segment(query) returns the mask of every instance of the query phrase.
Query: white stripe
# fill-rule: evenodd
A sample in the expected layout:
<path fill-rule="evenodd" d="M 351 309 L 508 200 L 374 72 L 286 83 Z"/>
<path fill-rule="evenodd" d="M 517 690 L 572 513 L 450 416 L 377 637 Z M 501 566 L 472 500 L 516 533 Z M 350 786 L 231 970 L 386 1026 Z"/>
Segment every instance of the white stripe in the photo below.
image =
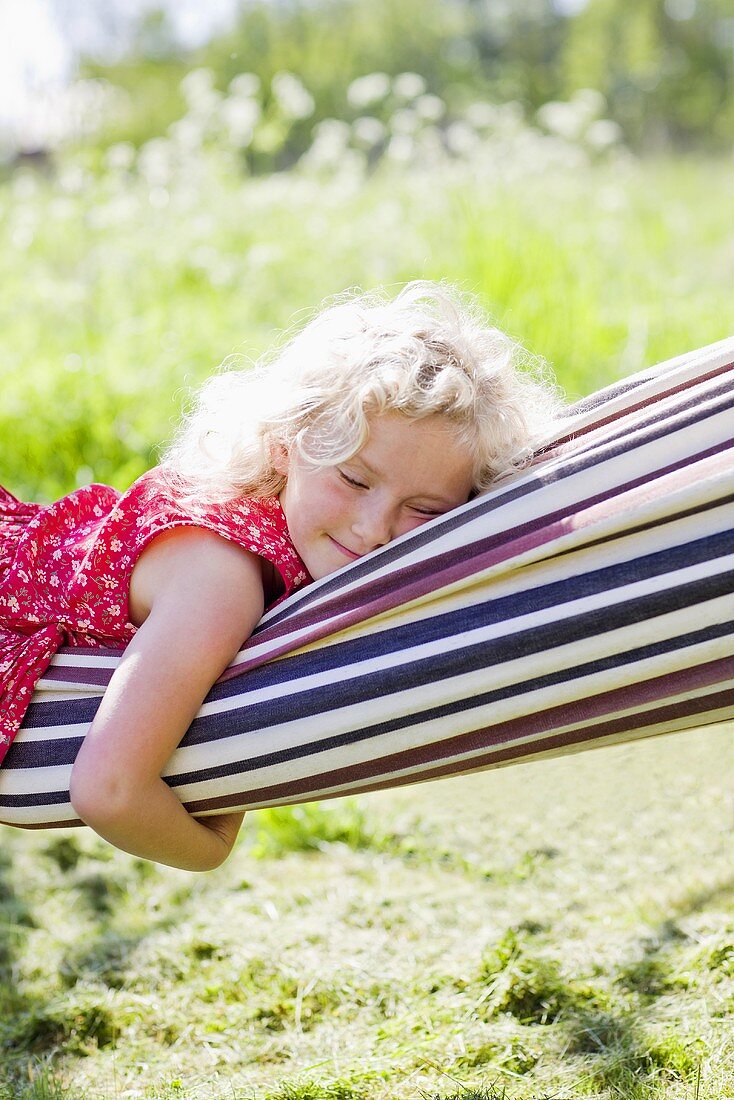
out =
<path fill-rule="evenodd" d="M 77 684 L 71 681 L 59 680 L 49 680 L 42 677 L 35 686 L 35 691 L 39 693 L 39 697 L 32 700 L 41 703 L 71 701 L 80 702 L 85 699 L 97 699 L 105 693 L 105 686 L 88 684 Z M 119 662 L 119 658 L 116 658 L 114 668 Z"/>
<path fill-rule="evenodd" d="M 534 611 L 451 635 L 450 644 L 453 652 L 481 643 L 490 642 L 596 610 L 609 608 L 636 598 L 680 587 L 734 568 L 734 554 L 713 563 L 708 561 L 656 577 L 649 578 L 612 590 L 603 590 L 581 598 Z M 202 717 L 231 710 L 233 697 L 238 707 L 247 707 L 293 695 L 329 684 L 341 683 L 445 653 L 448 639 L 441 638 L 332 668 L 327 671 L 299 676 L 296 666 L 293 678 L 258 689 L 246 691 L 246 680 L 240 695 L 203 704 L 198 714 Z M 692 627 L 687 610 L 680 625 L 681 632 Z M 706 605 L 698 604 L 696 628 L 703 628 L 704 619 L 698 619 L 699 609 Z M 721 600 L 711 603 L 718 615 L 722 613 Z M 616 637 L 617 631 L 603 634 L 599 641 Z M 633 628 L 636 643 L 640 629 L 636 624 Z M 730 614 L 734 619 L 734 596 Z M 625 648 L 629 647 L 629 639 L 625 633 Z M 570 645 L 574 650 L 579 646 L 576 640 Z M 394 628 L 402 628 L 406 624 L 401 621 Z M 505 593 L 497 593 L 496 598 L 501 599 Z M 547 583 L 545 577 L 538 583 Z M 612 652 L 620 652 L 616 646 Z"/>
<path fill-rule="evenodd" d="M 488 725 L 494 725 L 620 688 L 734 653 L 734 638 L 703 642 L 672 654 L 667 653 L 578 677 L 433 719 L 419 715 L 414 724 L 406 728 L 367 736 L 363 741 L 328 751 L 331 768 L 438 741 Z M 578 642 L 569 645 L 420 686 L 420 711 L 476 697 L 483 693 L 573 667 L 578 657 Z M 253 761 L 305 742 L 303 718 L 299 717 L 238 736 L 178 748 L 163 774 L 170 776 L 245 760 Z M 317 751 L 320 743 L 351 730 L 366 729 L 414 715 L 416 710 L 415 689 L 409 688 L 385 696 L 375 697 L 318 715 L 318 729 L 309 731 L 308 743 L 311 752 Z M 640 646 L 670 635 L 672 621 L 685 630 L 686 614 L 676 613 L 655 620 L 656 631 L 625 628 L 604 637 L 610 644 L 601 647 L 597 638 L 584 643 L 585 662 L 626 650 L 632 633 Z M 283 765 L 272 765 L 257 773 L 262 777 L 282 769 Z M 710 601 L 709 616 L 717 616 L 715 601 Z M 271 781 L 260 777 L 257 785 Z M 707 619 L 702 607 L 702 624 Z"/>
<path fill-rule="evenodd" d="M 66 668 L 114 668 L 120 657 L 103 654 L 82 654 L 74 653 L 74 647 L 66 647 L 55 654 L 50 663 L 51 667 Z"/>
<path fill-rule="evenodd" d="M 40 744 L 47 741 L 60 740 L 67 738 L 80 736 L 80 732 L 88 730 L 90 723 L 86 722 L 78 722 L 74 723 L 42 726 L 32 728 L 26 727 L 21 727 L 13 742 L 19 744 Z M 5 774 L 12 770 L 0 768 L 0 785 L 2 784 Z"/>
<path fill-rule="evenodd" d="M 302 768 L 290 770 L 287 775 L 273 775 L 266 781 L 263 771 L 258 772 L 252 786 L 245 789 L 242 777 L 217 779 L 216 797 L 238 796 L 270 786 L 313 778 L 311 790 L 299 800 L 308 801 L 331 795 L 345 795 L 371 789 L 385 779 L 411 781 L 419 778 L 426 770 L 452 765 L 457 766 L 473 760 L 482 762 L 467 770 L 466 774 L 549 756 L 557 756 L 591 747 L 597 747 L 693 728 L 699 725 L 726 722 L 731 718 L 731 708 L 713 708 L 696 716 L 665 720 L 631 733 L 600 735 L 588 738 L 578 745 L 532 751 L 531 746 L 549 736 L 580 730 L 589 730 L 619 716 L 614 713 L 588 723 L 540 732 L 526 737 L 519 737 L 500 744 L 462 753 L 447 754 L 428 763 L 410 767 L 385 769 L 368 778 L 329 785 L 319 780 L 321 776 L 344 765 L 332 760 L 331 755 L 318 759 L 321 765 L 317 773 Z M 234 802 L 232 807 L 253 809 L 275 805 L 288 805 L 298 801 L 300 796 L 286 795 L 281 798 Z M 182 802 L 190 802 L 212 797 L 209 788 L 197 793 L 196 784 L 175 789 Z M 493 761 L 493 757 L 509 749 L 515 750 L 514 760 Z M 365 759 L 380 761 L 380 754 L 374 753 Z M 224 812 L 220 809 L 208 812 Z"/>
<path fill-rule="evenodd" d="M 5 797 L 31 794 L 36 791 L 58 791 L 69 792 L 72 764 L 18 770 L 14 769 L 0 769 L 0 801 Z M 0 818 L 5 810 L 0 805 Z"/>

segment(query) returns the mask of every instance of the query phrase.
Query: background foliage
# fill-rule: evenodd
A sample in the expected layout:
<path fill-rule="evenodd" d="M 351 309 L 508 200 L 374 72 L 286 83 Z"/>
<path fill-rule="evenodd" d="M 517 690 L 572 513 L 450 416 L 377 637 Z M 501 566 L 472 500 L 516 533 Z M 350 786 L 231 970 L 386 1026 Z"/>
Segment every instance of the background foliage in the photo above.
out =
<path fill-rule="evenodd" d="M 549 100 L 567 100 L 580 89 L 594 88 L 606 97 L 610 117 L 619 125 L 628 144 L 637 151 L 671 149 L 730 152 L 734 139 L 734 18 L 729 0 L 591 0 L 584 4 L 554 3 L 550 0 L 525 0 L 520 5 L 503 0 L 373 0 L 369 5 L 360 0 L 256 0 L 243 6 L 234 29 L 183 58 L 164 11 L 150 16 L 140 25 L 133 58 L 113 66 L 88 65 L 88 74 L 105 76 L 130 92 L 130 114 L 114 135 L 139 142 L 160 132 L 179 112 L 178 83 L 186 68 L 204 66 L 212 70 L 221 91 L 239 71 L 254 72 L 267 87 L 275 73 L 286 70 L 300 77 L 315 98 L 313 122 L 340 114 L 348 84 L 360 75 L 381 70 L 392 76 L 410 70 L 423 75 L 430 91 L 445 97 L 454 108 L 472 96 L 499 102 L 516 101 L 530 115 Z M 289 158 L 304 147 L 304 130 L 293 134 Z"/>
<path fill-rule="evenodd" d="M 93 479 L 124 488 L 153 462 L 195 386 L 229 354 L 246 364 L 327 297 L 353 285 L 392 287 L 415 277 L 448 278 L 478 296 L 492 319 L 550 362 L 571 400 L 625 374 L 731 334 L 733 293 L 731 20 L 718 0 L 594 0 L 566 15 L 549 3 L 324 0 L 303 5 L 284 1 L 245 8 L 235 29 L 189 55 L 181 54 L 161 14 L 141 24 L 132 54 L 114 64 L 96 64 L 50 108 L 46 141 L 9 154 L 0 188 L 0 481 L 23 498 L 51 500 Z M 248 815 L 241 842 L 224 868 L 197 878 L 118 853 L 86 830 L 28 834 L 5 830 L 0 847 L 0 1100 L 173 1100 L 484 1100 L 594 1097 L 598 1100 L 723 1100 L 734 1093 L 731 729 L 723 728 L 362 798 Z"/>

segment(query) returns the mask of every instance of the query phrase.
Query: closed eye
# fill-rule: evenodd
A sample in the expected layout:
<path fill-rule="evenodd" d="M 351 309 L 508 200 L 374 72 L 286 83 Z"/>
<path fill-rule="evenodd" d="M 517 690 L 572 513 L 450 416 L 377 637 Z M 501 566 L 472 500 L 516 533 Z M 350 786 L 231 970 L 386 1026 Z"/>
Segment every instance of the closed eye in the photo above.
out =
<path fill-rule="evenodd" d="M 359 481 L 351 477 L 342 470 L 338 470 L 339 475 L 342 480 L 351 486 L 361 489 L 366 489 L 369 487 L 364 483 Z"/>

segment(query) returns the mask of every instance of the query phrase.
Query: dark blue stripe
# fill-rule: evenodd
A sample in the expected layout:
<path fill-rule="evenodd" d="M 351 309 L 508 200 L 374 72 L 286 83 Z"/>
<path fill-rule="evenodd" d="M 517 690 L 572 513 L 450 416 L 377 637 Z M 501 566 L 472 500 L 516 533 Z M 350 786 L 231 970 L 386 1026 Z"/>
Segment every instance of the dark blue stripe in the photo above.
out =
<path fill-rule="evenodd" d="M 242 673 L 247 677 L 247 690 L 258 690 L 298 678 L 340 667 L 358 659 L 365 659 L 420 643 L 450 638 L 455 634 L 564 604 L 580 598 L 596 595 L 723 556 L 734 552 L 734 533 L 725 531 L 604 567 L 500 598 L 489 598 L 470 607 L 433 616 L 399 627 L 388 628 L 364 638 L 343 642 L 304 654 L 296 654 Z M 29 706 L 24 727 L 33 728 L 47 725 L 49 710 L 56 716 L 55 725 L 91 719 L 99 706 L 99 699 L 35 702 Z M 242 675 L 212 686 L 206 700 L 219 701 L 242 693 Z"/>
<path fill-rule="evenodd" d="M 345 733 L 307 744 L 298 743 L 281 750 L 224 765 L 168 777 L 165 781 L 172 787 L 239 774 L 252 773 L 270 766 L 319 754 L 429 722 L 442 719 L 459 713 L 463 714 L 507 699 L 525 695 L 530 692 L 624 666 L 634 662 L 722 636 L 734 636 L 734 621 L 726 624 L 654 645 L 612 656 L 477 694 L 468 699 L 433 707 L 398 718 L 351 730 Z M 734 690 L 729 693 L 729 700 L 734 702 Z"/>
<path fill-rule="evenodd" d="M 445 652 L 339 682 L 337 691 L 331 682 L 277 699 L 254 704 L 243 694 L 241 705 L 228 711 L 195 719 L 181 743 L 184 747 L 256 732 L 272 725 L 302 719 L 409 689 L 417 690 L 429 684 L 482 669 L 490 676 L 493 666 L 607 632 L 734 591 L 734 572 L 689 584 L 684 590 L 667 590 L 522 631 L 511 636 L 479 642 L 459 650 Z M 71 737 L 43 742 L 41 747 L 14 742 L 2 766 L 16 769 L 73 763 L 82 738 Z M 645 656 L 665 654 L 701 641 L 730 636 L 734 631 L 734 623 L 729 622 L 644 647 Z M 635 662 L 642 651 L 633 649 L 592 664 L 601 669 Z M 453 702 L 434 715 L 472 710 L 491 694 Z M 499 699 L 544 685 L 544 677 L 501 688 Z M 552 674 L 549 684 L 577 678 L 584 664 L 565 670 Z M 412 725 L 428 719 L 429 712 L 415 712 L 402 721 Z M 312 748 L 307 743 L 289 750 L 297 756 L 308 755 Z M 354 659 L 363 659 L 359 650 Z M 307 656 L 319 656 L 321 650 Z"/>
<path fill-rule="evenodd" d="M 270 662 L 212 687 L 205 701 L 219 701 L 257 690 L 264 690 L 306 677 L 327 672 L 416 645 L 444 640 L 447 648 L 455 635 L 569 603 L 575 600 L 619 588 L 734 552 L 734 535 L 727 531 L 580 574 L 504 597 L 488 598 L 469 607 L 431 616 L 402 626 L 390 627 L 366 636 Z M 30 729 L 81 722 L 91 722 L 99 706 L 100 698 L 93 698 L 58 701 L 36 701 L 29 706 L 23 726 Z M 679 600 L 682 585 L 674 588 L 675 600 Z"/>
<path fill-rule="evenodd" d="M 455 635 L 564 605 L 578 599 L 617 589 L 734 553 L 734 534 L 725 532 L 659 551 L 502 597 L 486 598 L 469 607 L 434 615 L 400 626 L 389 627 L 357 639 L 347 640 L 306 653 L 287 656 L 214 686 L 206 699 L 221 700 L 241 694 L 244 682 L 248 691 L 265 689 L 301 678 L 341 668 L 356 661 L 378 657 L 417 645 L 444 640 L 447 649 Z M 675 602 L 679 601 L 683 584 L 673 588 Z M 721 581 L 721 591 L 728 591 L 729 581 Z M 663 593 L 653 593 L 650 598 L 654 599 Z"/>
<path fill-rule="evenodd" d="M 27 807 L 57 805 L 64 808 L 69 805 L 69 791 L 44 792 L 36 791 L 31 794 L 15 795 L 3 795 L 0 799 L 0 808 Z"/>
<path fill-rule="evenodd" d="M 297 743 L 285 749 L 219 766 L 201 769 L 165 778 L 171 788 L 238 774 L 252 773 L 267 767 L 325 752 L 459 713 L 464 713 L 537 690 L 604 672 L 722 637 L 734 636 L 734 622 L 728 622 L 649 645 L 580 664 L 576 666 L 483 692 L 456 703 L 443 704 L 398 718 L 355 729 L 312 743 Z M 68 802 L 68 792 L 35 793 L 0 797 L 0 807 L 44 805 Z M 217 736 L 242 736 L 241 715 L 217 715 Z M 52 761 L 56 763 L 72 763 L 83 739 L 74 738 L 60 743 L 72 752 L 69 759 Z M 707 709 L 712 710 L 713 696 L 706 696 Z M 373 698 L 373 691 L 367 690 L 364 698 Z M 734 695 L 730 691 L 726 697 L 730 702 Z M 302 716 L 286 714 L 285 719 Z M 182 744 L 191 743 L 187 736 Z M 363 677 L 360 682 L 364 683 L 370 677 Z M 197 720 L 197 725 L 207 720 Z"/>

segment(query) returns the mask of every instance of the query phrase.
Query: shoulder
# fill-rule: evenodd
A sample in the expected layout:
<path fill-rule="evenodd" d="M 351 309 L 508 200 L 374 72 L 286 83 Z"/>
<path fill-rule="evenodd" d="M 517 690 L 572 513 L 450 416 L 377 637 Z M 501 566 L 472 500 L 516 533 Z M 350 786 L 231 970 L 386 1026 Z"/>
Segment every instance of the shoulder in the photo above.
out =
<path fill-rule="evenodd" d="M 254 607 L 259 618 L 264 604 L 262 563 L 258 557 L 241 546 L 210 530 L 196 526 L 182 525 L 161 532 L 143 550 L 134 566 L 130 581 L 129 600 L 131 621 L 137 626 L 142 624 L 156 605 L 185 605 L 192 615 L 207 618 L 212 615 L 228 620 L 243 616 L 250 620 Z"/>

